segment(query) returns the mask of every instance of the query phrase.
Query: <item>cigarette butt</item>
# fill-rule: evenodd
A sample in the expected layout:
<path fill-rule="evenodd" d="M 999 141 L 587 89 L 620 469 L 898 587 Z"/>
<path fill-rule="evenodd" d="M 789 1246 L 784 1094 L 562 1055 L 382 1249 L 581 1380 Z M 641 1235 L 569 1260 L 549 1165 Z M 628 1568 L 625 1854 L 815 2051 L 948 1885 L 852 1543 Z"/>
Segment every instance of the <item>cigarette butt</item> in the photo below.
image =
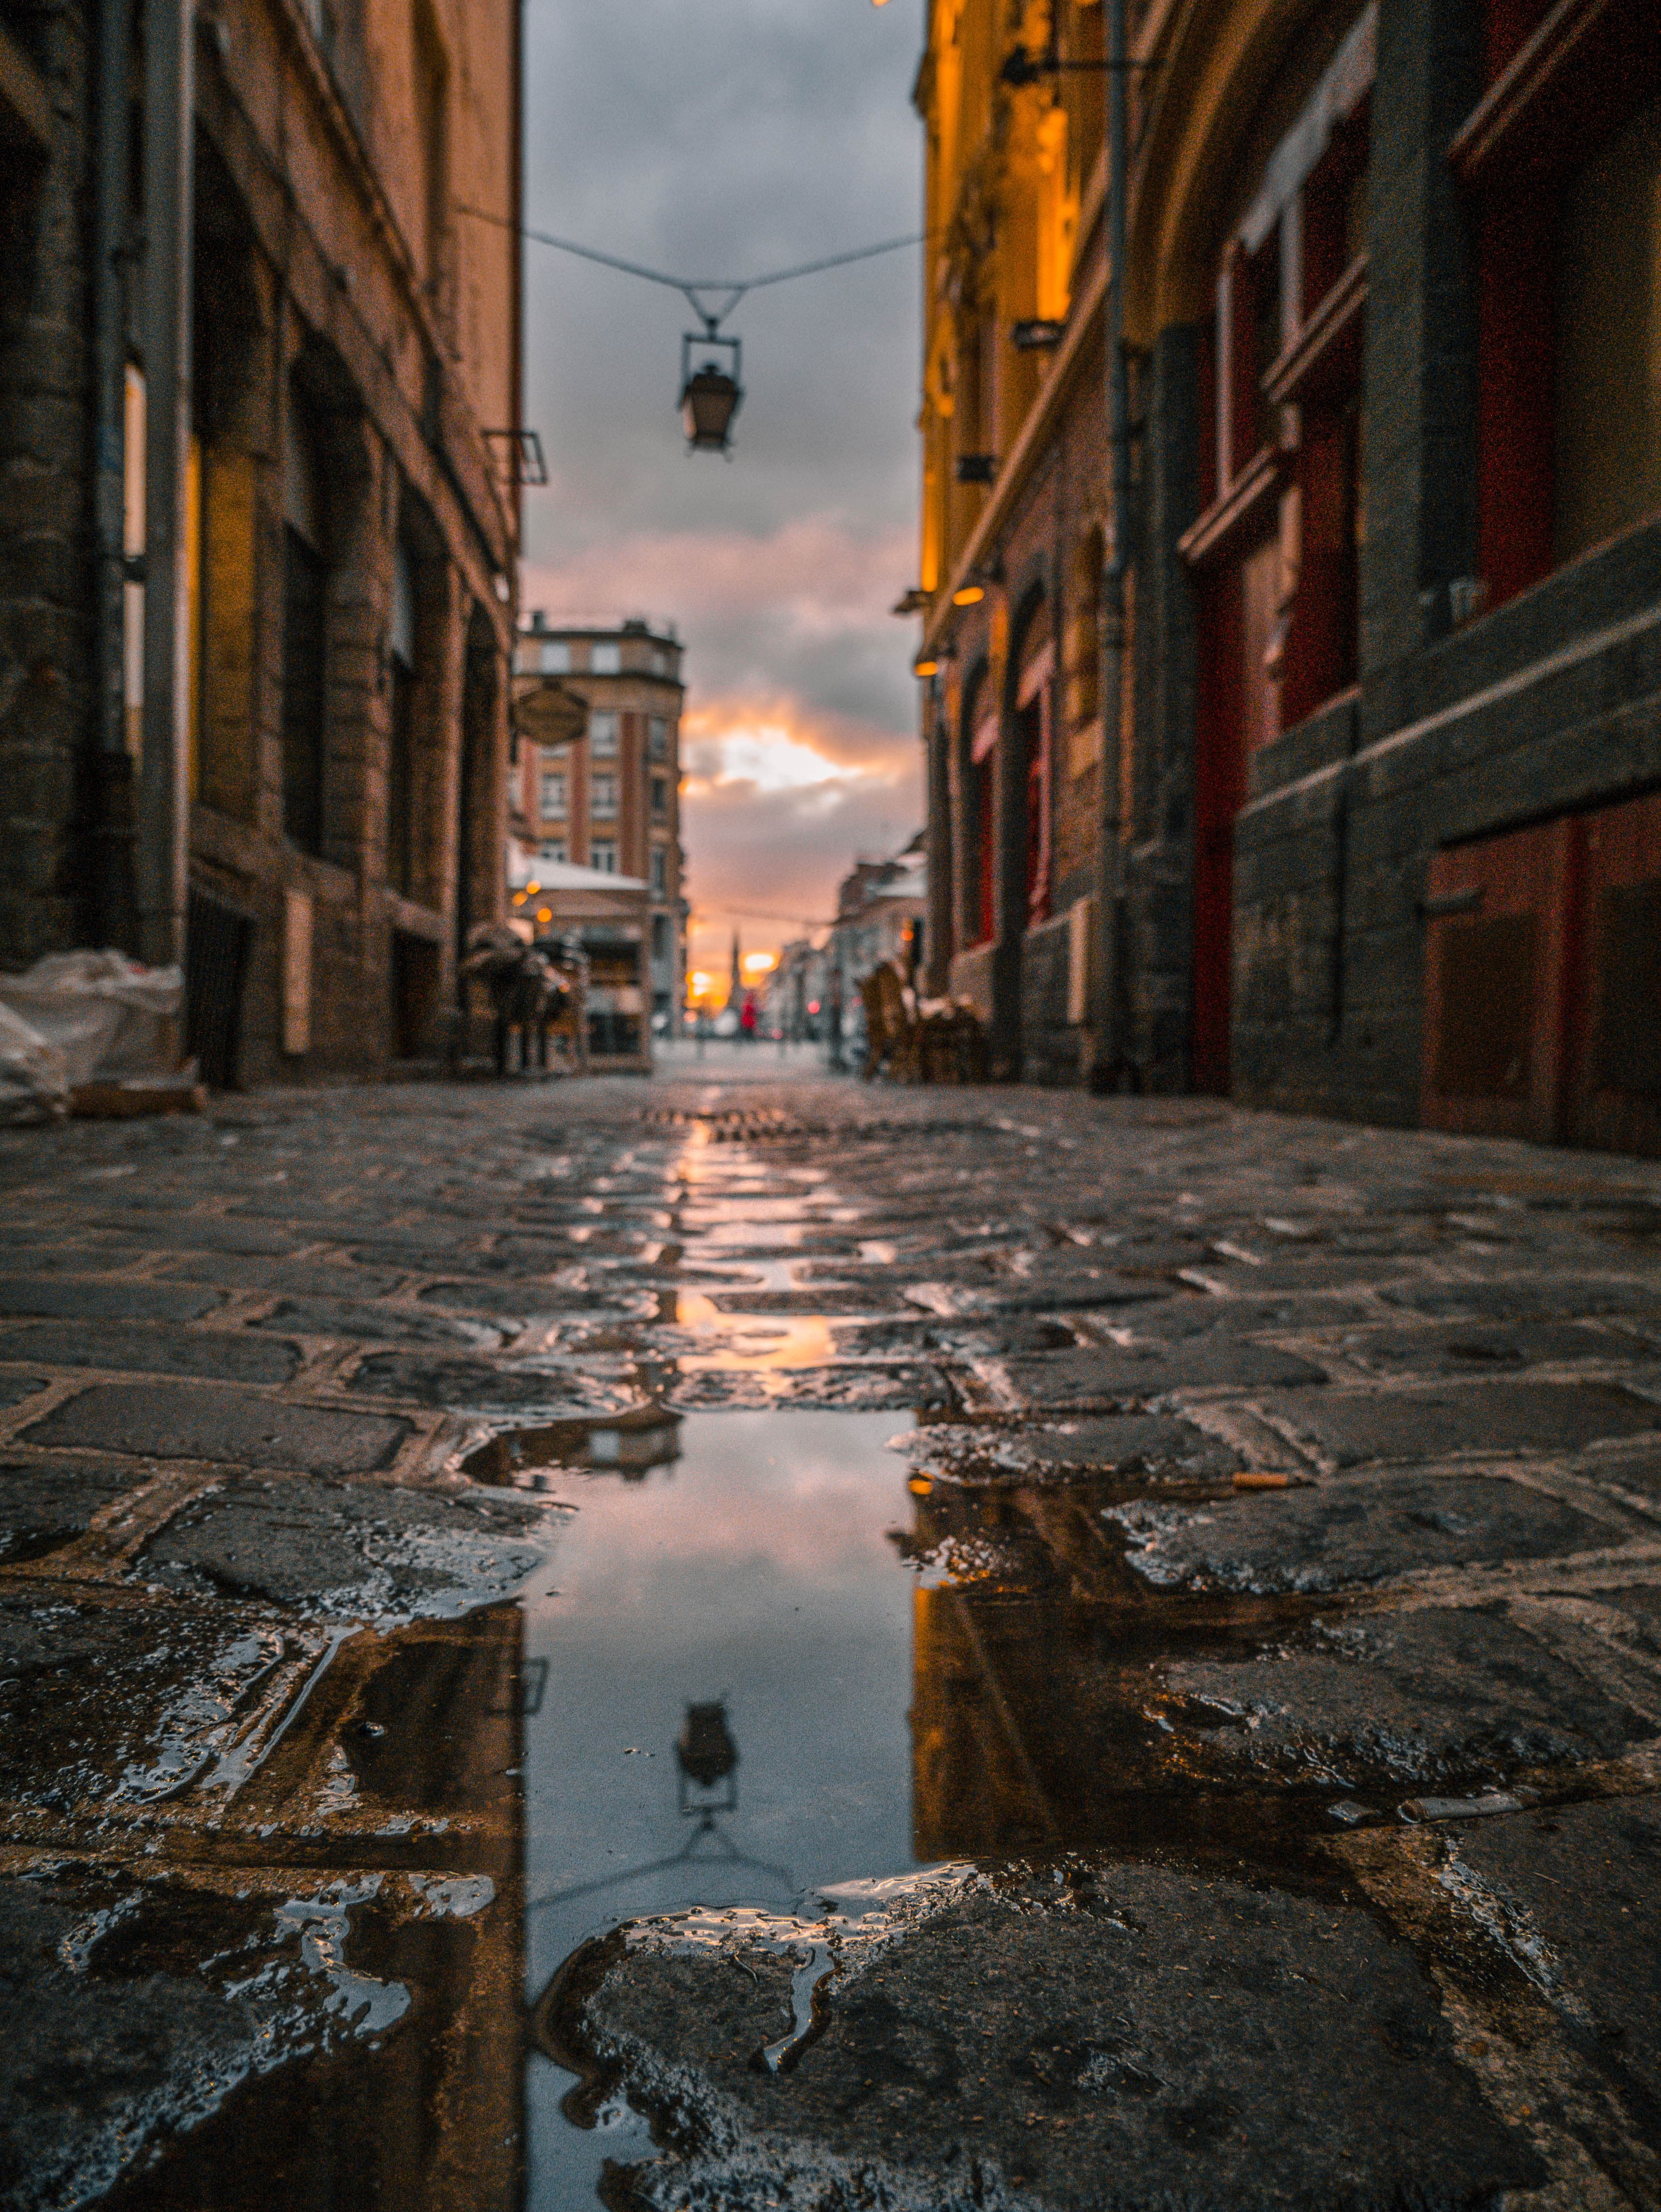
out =
<path fill-rule="evenodd" d="M 1277 1489 L 1290 1486 L 1293 1478 L 1286 1473 L 1265 1471 L 1247 1471 L 1235 1474 L 1232 1479 L 1234 1487 L 1242 1490 Z"/>

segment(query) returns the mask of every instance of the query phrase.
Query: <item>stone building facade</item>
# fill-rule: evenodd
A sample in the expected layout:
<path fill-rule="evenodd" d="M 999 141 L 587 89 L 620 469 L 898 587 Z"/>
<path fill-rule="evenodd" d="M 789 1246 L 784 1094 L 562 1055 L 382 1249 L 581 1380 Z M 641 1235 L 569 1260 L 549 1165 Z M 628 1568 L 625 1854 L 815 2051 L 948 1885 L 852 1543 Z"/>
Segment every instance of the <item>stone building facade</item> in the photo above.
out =
<path fill-rule="evenodd" d="M 521 744 L 513 796 L 518 830 L 532 860 L 577 866 L 641 879 L 649 893 L 649 1004 L 658 1033 L 676 1030 L 685 995 L 687 907 L 680 831 L 679 721 L 685 692 L 681 676 L 683 648 L 672 625 L 636 617 L 599 628 L 550 628 L 545 612 L 536 611 L 519 638 L 515 690 L 524 699 L 542 682 L 554 682 L 583 703 L 586 731 L 557 744 Z"/>
<path fill-rule="evenodd" d="M 27 189 L 3 195 L 12 237 L 0 331 L 0 464 L 7 556 L 0 574 L 0 783 L 9 860 L 0 909 L 0 958 L 13 965 L 79 942 L 185 951 L 192 1041 L 219 1083 L 368 1072 L 434 1048 L 455 998 L 457 950 L 472 922 L 500 915 L 519 491 L 519 21 L 508 0 L 221 0 L 187 16 L 179 62 L 179 160 L 162 209 L 150 115 L 165 8 L 76 4 L 9 9 L 3 77 L 40 92 L 0 150 Z M 149 294 L 167 218 L 178 217 L 183 310 L 177 348 L 159 346 Z M 179 391 L 178 531 L 166 538 L 154 392 Z M 158 655 L 179 732 L 175 819 L 155 808 Z M 157 580 L 176 556 L 179 592 L 159 600 Z M 179 895 L 146 895 L 171 870 Z"/>
<path fill-rule="evenodd" d="M 1043 392 L 992 464 L 980 532 L 928 568 L 940 525 L 924 520 L 926 721 L 937 846 L 965 836 L 958 669 L 1003 650 L 993 744 L 1026 751 L 995 777 L 993 924 L 980 939 L 1010 1072 L 1223 1091 L 1262 1104 L 1653 1152 L 1661 1140 L 1661 46 L 1643 0 L 1579 8 L 1541 0 L 1130 1 L 1123 329 L 1132 370 L 1130 498 L 1104 528 L 1124 533 L 1126 673 L 1104 728 L 1096 927 L 1074 933 L 1111 977 L 1094 998 L 1073 963 L 1068 1024 L 1037 908 L 1014 911 L 1017 851 L 1062 848 L 1065 786 L 1035 775 L 1019 718 L 1039 658 L 1020 642 L 1030 579 L 1016 525 L 1054 461 Z M 1017 90 L 996 82 L 999 10 L 940 3 L 919 92 L 930 129 L 932 211 L 970 205 L 993 156 L 951 155 L 941 60 L 955 43 L 958 85 L 980 84 L 974 143 L 995 151 L 1035 131 L 1019 103 L 1061 102 L 1061 76 Z M 1098 325 L 1088 220 L 1080 220 L 1052 383 Z M 1104 9 L 1057 3 L 1026 44 L 1102 54 Z M 1050 554 L 1060 635 L 1091 627 L 1089 574 Z M 1050 495 L 1080 520 L 1104 507 L 1104 446 L 1087 477 Z M 972 289 L 942 260 L 933 318 Z M 983 356 L 1004 356 L 1013 335 L 987 307 Z M 977 957 L 959 899 L 952 977 Z"/>

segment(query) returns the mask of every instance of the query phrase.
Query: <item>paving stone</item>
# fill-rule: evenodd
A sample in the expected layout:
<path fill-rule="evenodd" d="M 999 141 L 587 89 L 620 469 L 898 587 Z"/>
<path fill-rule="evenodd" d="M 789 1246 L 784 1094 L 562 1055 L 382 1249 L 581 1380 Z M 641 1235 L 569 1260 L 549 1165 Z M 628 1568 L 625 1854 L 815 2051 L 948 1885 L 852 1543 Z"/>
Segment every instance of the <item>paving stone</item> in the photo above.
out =
<path fill-rule="evenodd" d="M 1605 1522 L 1501 1475 L 1404 1474 L 1340 1477 L 1311 1487 L 1227 1497 L 1197 1509 L 1134 1502 L 1110 1510 L 1131 1538 L 1131 1565 L 1156 1585 L 1198 1584 L 1243 1590 L 1330 1591 L 1375 1583 L 1420 1570 L 1558 1557 L 1619 1543 L 1631 1532 L 1613 1518 Z"/>
<path fill-rule="evenodd" d="M 555 1419 L 587 1411 L 618 1409 L 640 1401 L 631 1376 L 611 1376 L 598 1372 L 594 1360 L 522 1370 L 496 1366 L 482 1359 L 440 1358 L 425 1352 L 391 1351 L 369 1354 L 356 1369 L 350 1384 L 353 1393 L 463 1411 Z"/>
<path fill-rule="evenodd" d="M 1567 1319 L 1605 1314 L 1640 1313 L 1657 1306 L 1657 1288 L 1624 1280 L 1569 1275 L 1546 1269 L 1537 1273 L 1506 1279 L 1380 1285 L 1379 1295 L 1390 1304 L 1410 1308 L 1432 1318 L 1475 1322 Z"/>
<path fill-rule="evenodd" d="M 10 1316 L 33 1316 L 92 1321 L 192 1321 L 210 1312 L 221 1303 L 216 1294 L 157 1283 L 52 1279 L 15 1278 L 0 1280 L 0 1313 Z"/>
<path fill-rule="evenodd" d="M 123 1451 L 159 1458 L 202 1460 L 265 1468 L 295 1468 L 328 1477 L 367 1471 L 389 1464 L 411 1428 L 405 1420 L 253 1396 L 209 1385 L 113 1383 L 94 1386 L 63 1402 L 23 1432 L 22 1440 L 33 1444 Z"/>
<path fill-rule="evenodd" d="M 119 1215 L 105 1216 L 97 1225 L 110 1228 L 129 1242 L 152 1250 L 194 1251 L 276 1256 L 286 1255 L 310 1238 L 230 1217 L 173 1212 L 134 1221 Z"/>
<path fill-rule="evenodd" d="M 53 1455 L 37 1458 L 0 1458 L 0 1563 L 10 1565 L 37 1558 L 84 1533 L 95 1514 L 150 1478 L 153 1468 L 99 1458 Z"/>
<path fill-rule="evenodd" d="M 1148 1400 L 1180 1389 L 1227 1387 L 1240 1389 L 1323 1383 L 1326 1370 L 1299 1354 L 1232 1338 L 1207 1338 L 1182 1340 L 1167 1350 L 1152 1346 L 1127 1352 L 1117 1348 L 1085 1349 L 1011 1358 L 1005 1366 L 1013 1384 L 1028 1403 L 1042 1407 L 1086 1407 L 1125 1400 Z"/>
<path fill-rule="evenodd" d="M 168 1281 L 210 1283 L 225 1288 L 276 1293 L 300 1297 L 335 1296 L 369 1299 L 386 1297 L 402 1279 L 402 1273 L 355 1267 L 344 1262 L 292 1261 L 242 1254 L 204 1255 L 167 1261 L 164 1273 Z"/>
<path fill-rule="evenodd" d="M 543 1559 L 551 1524 L 543 1508 L 471 1492 L 459 1498 L 381 1484 L 347 1483 L 324 1491 L 290 1479 L 265 1483 L 242 1477 L 185 1509 L 149 1544 L 133 1570 L 140 1578 L 191 1594 L 221 1590 L 366 1619 L 453 1613 L 507 1594 Z"/>
<path fill-rule="evenodd" d="M 249 1325 L 261 1331 L 294 1331 L 303 1334 L 359 1340 L 445 1344 L 465 1343 L 492 1350 L 502 1341 L 502 1329 L 489 1323 L 417 1309 L 411 1305 L 317 1298 L 282 1300 L 272 1312 Z"/>
<path fill-rule="evenodd" d="M 477 1313 L 521 1326 L 531 1318 L 569 1314 L 605 1313 L 655 1318 L 660 1300 L 656 1291 L 637 1287 L 627 1279 L 602 1280 L 592 1287 L 580 1285 L 555 1287 L 520 1280 L 508 1285 L 488 1281 L 466 1282 L 446 1281 L 427 1285 L 417 1293 L 417 1303 L 452 1311 Z"/>
<path fill-rule="evenodd" d="M 1532 1364 L 1630 1360 L 1633 1346 L 1614 1332 L 1583 1323 L 1522 1321 L 1489 1323 L 1436 1323 L 1416 1328 L 1372 1328 L 1347 1332 L 1338 1343 L 1345 1356 L 1381 1373 L 1472 1375 L 1500 1372 Z"/>
<path fill-rule="evenodd" d="M 1280 2206 L 1366 2212 L 1409 2205 L 1431 2212 L 1484 2205 L 1545 2179 L 1532 2143 L 1488 2106 L 1459 2058 L 1435 1985 L 1410 1951 L 1363 1909 L 1134 1863 L 1108 1869 L 1080 1887 L 975 1890 L 903 1934 L 830 1987 L 824 2027 L 787 2075 L 769 2075 L 753 2055 L 788 2030 L 790 1961 L 734 1930 L 727 1954 L 713 1942 L 688 1956 L 684 1931 L 637 1929 L 584 2002 L 576 2029 L 596 2062 L 667 2133 L 667 2152 L 628 2175 L 633 2200 L 660 2212 L 691 2203 L 733 2211 L 857 2201 L 855 2188 L 897 2212 L 967 2212 L 970 2206 L 1021 2204 L 1048 2212 L 1158 2212 L 1188 2205 L 1228 2212 Z"/>
<path fill-rule="evenodd" d="M 300 1352 L 292 1344 L 214 1331 L 118 1323 L 72 1324 L 44 1321 L 0 1329 L 0 1361 L 43 1360 L 53 1365 L 168 1374 L 257 1383 L 279 1383 L 289 1380 L 299 1364 Z"/>
<path fill-rule="evenodd" d="M 1376 1320 L 1377 1310 L 1368 1301 L 1340 1294 L 1300 1293 L 1246 1295 L 1244 1285 L 1237 1285 L 1233 1295 L 1219 1297 L 1188 1291 L 1141 1307 L 1124 1323 L 1136 1337 L 1175 1340 L 1208 1334 L 1290 1334 L 1332 1330 Z"/>
<path fill-rule="evenodd" d="M 1655 1733 L 1648 1717 L 1615 1702 L 1498 1607 L 1482 1610 L 1434 1608 L 1324 1625 L 1311 1639 L 1311 1647 L 1232 1663 L 1181 1660 L 1163 1669 L 1167 1690 L 1187 1706 L 1184 1719 L 1226 1763 L 1265 1768 L 1293 1779 L 1332 1778 L 1358 1789 L 1433 1786 L 1456 1796 L 1505 1785 L 1522 1769 L 1611 1756 Z"/>
<path fill-rule="evenodd" d="M 1204 1481 L 1228 1476 L 1242 1463 L 1232 1448 L 1185 1421 L 1168 1416 L 1129 1415 L 1077 1419 L 1053 1427 L 1009 1431 L 956 1431 L 970 1452 L 983 1437 L 995 1447 L 997 1462 L 1002 1468 L 1092 1474 L 1158 1474 Z M 910 1455 L 927 1465 L 934 1440 L 953 1432 L 936 1429 L 922 1432 Z"/>
<path fill-rule="evenodd" d="M 1573 1452 L 1604 1439 L 1633 1437 L 1661 1429 L 1661 1405 L 1613 1383 L 1529 1383 L 1508 1382 L 1366 1394 L 1330 1390 L 1315 1397 L 1271 1399 L 1266 1401 L 1304 1442 L 1342 1468 L 1372 1461 L 1409 1462 L 1434 1459 L 1453 1452 Z"/>
<path fill-rule="evenodd" d="M 1446 1848 L 1453 1879 L 1470 1878 L 1499 1903 L 1500 1926 L 1536 1981 L 1543 1979 L 1559 2005 L 1589 2020 L 1613 2087 L 1640 2118 L 1652 2144 L 1657 2138 L 1653 2088 L 1661 2069 L 1661 1951 L 1655 1905 L 1661 1879 L 1661 1802 L 1650 1796 L 1611 1802 L 1560 1806 L 1539 1814 L 1463 1826 L 1447 1833 Z"/>

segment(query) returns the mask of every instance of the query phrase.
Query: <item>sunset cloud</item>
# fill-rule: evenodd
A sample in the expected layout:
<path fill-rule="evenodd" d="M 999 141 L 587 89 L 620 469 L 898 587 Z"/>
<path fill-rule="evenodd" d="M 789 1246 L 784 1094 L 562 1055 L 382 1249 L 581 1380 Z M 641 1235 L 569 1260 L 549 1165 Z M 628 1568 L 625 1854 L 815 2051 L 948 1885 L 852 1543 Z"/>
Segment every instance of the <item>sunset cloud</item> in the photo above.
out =
<path fill-rule="evenodd" d="M 725 972 L 734 926 L 748 948 L 768 949 L 834 912 L 836 885 L 856 859 L 903 844 L 922 818 L 909 635 L 888 612 L 911 556 L 911 533 L 896 527 L 863 536 L 837 514 L 820 514 L 789 521 L 770 533 L 641 532 L 554 563 L 526 564 L 521 599 L 556 626 L 586 617 L 610 622 L 636 612 L 672 622 L 686 643 L 687 702 L 683 723 L 684 814 L 695 963 Z"/>

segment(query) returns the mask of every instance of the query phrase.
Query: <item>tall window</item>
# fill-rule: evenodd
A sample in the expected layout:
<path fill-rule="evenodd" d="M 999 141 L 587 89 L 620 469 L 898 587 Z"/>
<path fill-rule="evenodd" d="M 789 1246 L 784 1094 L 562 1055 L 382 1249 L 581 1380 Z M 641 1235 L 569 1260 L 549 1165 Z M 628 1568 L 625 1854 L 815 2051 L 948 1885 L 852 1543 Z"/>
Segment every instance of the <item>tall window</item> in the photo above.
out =
<path fill-rule="evenodd" d="M 995 929 L 994 876 L 996 758 L 999 733 L 998 715 L 985 680 L 977 680 L 967 690 L 963 728 L 963 790 L 964 827 L 963 847 L 966 872 L 964 890 L 963 942 L 970 947 L 991 941 Z"/>
<path fill-rule="evenodd" d="M 597 760 L 616 758 L 618 749 L 619 719 L 617 713 L 610 710 L 597 710 L 590 713 L 587 725 L 592 757 Z"/>
<path fill-rule="evenodd" d="M 660 819 L 666 817 L 668 811 L 668 781 L 665 776 L 654 775 L 650 779 L 650 805 L 653 817 Z"/>
<path fill-rule="evenodd" d="M 620 646 L 617 642 L 594 641 L 590 647 L 590 669 L 594 674 L 619 674 L 621 665 Z"/>
<path fill-rule="evenodd" d="M 613 774 L 595 773 L 591 779 L 590 792 L 591 812 L 594 817 L 614 817 L 618 811 L 618 779 Z"/>
<path fill-rule="evenodd" d="M 599 842 L 591 845 L 591 865 L 593 869 L 605 873 L 617 872 L 618 854 L 615 843 L 609 842 Z"/>
<path fill-rule="evenodd" d="M 544 817 L 563 817 L 567 805 L 567 778 L 563 770 L 552 771 L 545 769 L 540 775 L 538 802 L 539 815 Z"/>
<path fill-rule="evenodd" d="M 666 849 L 660 846 L 653 848 L 650 856 L 650 884 L 653 893 L 660 898 L 667 895 L 667 868 L 668 856 Z"/>
<path fill-rule="evenodd" d="M 667 720 L 660 716 L 651 716 L 648 721 L 648 757 L 653 763 L 666 763 L 669 757 L 669 734 Z"/>
<path fill-rule="evenodd" d="M 449 219 L 447 117 L 448 68 L 442 41 L 427 0 L 416 0 L 412 21 L 412 46 L 414 104 L 417 146 L 420 235 L 417 243 L 427 284 L 436 295 L 445 276 Z"/>
<path fill-rule="evenodd" d="M 395 546 L 389 641 L 391 681 L 387 818 L 387 878 L 390 888 L 408 899 L 416 896 L 417 867 L 416 718 L 417 701 L 416 653 L 417 601 L 414 563 L 402 538 Z"/>
<path fill-rule="evenodd" d="M 282 725 L 283 807 L 284 834 L 304 851 L 316 854 L 323 851 L 325 733 L 326 700 L 326 571 L 320 473 L 314 440 L 298 394 L 290 393 L 284 443 L 283 611 Z"/>
<path fill-rule="evenodd" d="M 1533 0 L 1485 0 L 1485 92 L 1456 137 L 1450 157 L 1470 193 L 1478 236 L 1478 468 L 1480 570 L 1487 606 L 1500 605 L 1553 569 L 1661 511 L 1661 77 L 1652 0 L 1609 0 L 1601 9 L 1581 10 Z"/>

